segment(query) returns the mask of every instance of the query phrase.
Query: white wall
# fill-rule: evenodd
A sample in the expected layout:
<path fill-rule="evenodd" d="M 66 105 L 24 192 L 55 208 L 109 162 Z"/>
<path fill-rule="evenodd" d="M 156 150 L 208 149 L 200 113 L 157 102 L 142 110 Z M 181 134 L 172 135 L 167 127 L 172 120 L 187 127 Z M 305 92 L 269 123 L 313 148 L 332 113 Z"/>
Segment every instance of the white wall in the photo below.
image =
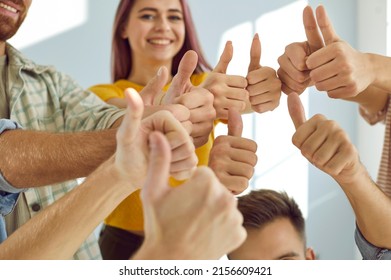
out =
<path fill-rule="evenodd" d="M 111 42 L 111 31 L 115 12 L 119 1 L 115 0 L 39 0 L 33 1 L 28 15 L 20 30 L 10 42 L 22 50 L 29 57 L 33 59 L 38 63 L 54 65 L 58 69 L 72 76 L 84 87 L 88 87 L 98 83 L 110 82 L 110 71 L 109 67 Z"/>

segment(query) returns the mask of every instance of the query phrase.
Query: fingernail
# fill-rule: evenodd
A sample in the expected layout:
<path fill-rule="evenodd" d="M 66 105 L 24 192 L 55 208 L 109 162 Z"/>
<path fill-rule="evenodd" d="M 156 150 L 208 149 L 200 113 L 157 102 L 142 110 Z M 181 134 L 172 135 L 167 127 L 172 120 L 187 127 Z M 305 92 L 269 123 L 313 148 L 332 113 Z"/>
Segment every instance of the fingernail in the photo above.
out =
<path fill-rule="evenodd" d="M 163 66 L 161 66 L 158 71 L 157 74 L 157 76 L 160 76 L 163 70 Z"/>

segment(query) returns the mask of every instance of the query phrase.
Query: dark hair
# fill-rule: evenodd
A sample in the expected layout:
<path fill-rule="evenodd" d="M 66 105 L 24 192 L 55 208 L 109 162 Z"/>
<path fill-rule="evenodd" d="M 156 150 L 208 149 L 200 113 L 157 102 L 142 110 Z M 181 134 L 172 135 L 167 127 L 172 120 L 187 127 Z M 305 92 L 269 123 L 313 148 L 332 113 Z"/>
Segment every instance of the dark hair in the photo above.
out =
<path fill-rule="evenodd" d="M 120 79 L 126 79 L 131 71 L 132 63 L 132 55 L 130 50 L 131 48 L 127 39 L 123 39 L 121 35 L 121 31 L 125 24 L 127 23 L 130 12 L 134 4 L 135 0 L 121 0 L 117 9 L 114 22 L 113 29 L 111 64 L 112 80 L 114 82 Z M 172 64 L 172 75 L 177 74 L 179 63 L 185 53 L 189 50 L 194 50 L 198 56 L 198 63 L 194 73 L 200 73 L 212 70 L 211 66 L 207 62 L 204 56 L 198 39 L 196 33 L 194 23 L 193 23 L 189 7 L 186 0 L 179 0 L 182 6 L 185 29 L 185 37 L 183 46 L 178 53 L 174 56 Z"/>
<path fill-rule="evenodd" d="M 279 218 L 287 218 L 292 224 L 304 241 L 306 240 L 305 231 L 305 221 L 301 211 L 297 203 L 284 192 L 278 192 L 273 190 L 263 189 L 258 190 L 254 190 L 247 194 L 238 198 L 238 210 L 242 213 L 244 220 L 242 225 L 246 228 L 253 228 L 260 229 L 267 224 Z"/>

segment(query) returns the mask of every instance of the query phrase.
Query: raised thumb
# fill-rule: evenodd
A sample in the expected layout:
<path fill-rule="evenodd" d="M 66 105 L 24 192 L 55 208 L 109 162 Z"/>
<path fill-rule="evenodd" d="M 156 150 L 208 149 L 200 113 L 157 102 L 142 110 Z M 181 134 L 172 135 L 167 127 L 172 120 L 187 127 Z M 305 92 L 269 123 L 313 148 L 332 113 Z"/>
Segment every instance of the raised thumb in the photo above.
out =
<path fill-rule="evenodd" d="M 297 130 L 306 120 L 304 108 L 302 104 L 299 95 L 295 92 L 293 92 L 288 95 L 287 105 L 288 103 L 288 110 L 291 118 L 296 129 Z"/>
<path fill-rule="evenodd" d="M 254 36 L 251 47 L 250 52 L 250 63 L 248 68 L 248 72 L 250 72 L 256 70 L 260 68 L 261 50 L 261 44 L 258 33 L 257 32 Z"/>
<path fill-rule="evenodd" d="M 321 5 L 317 7 L 316 12 L 317 22 L 323 36 L 323 39 L 325 43 L 325 45 L 328 45 L 334 42 L 337 42 L 341 40 L 335 31 L 333 26 L 328 16 L 324 7 L 324 6 Z"/>
<path fill-rule="evenodd" d="M 143 115 L 144 107 L 143 102 L 139 94 L 133 88 L 129 88 L 125 90 L 125 98 L 127 105 L 126 113 L 119 128 L 117 132 L 117 139 L 118 145 L 117 149 L 121 149 L 133 144 L 133 141 L 139 131 L 140 123 L 141 125 L 141 120 Z"/>
<path fill-rule="evenodd" d="M 229 64 L 231 61 L 233 57 L 233 48 L 232 43 L 231 41 L 227 41 L 225 45 L 224 49 L 221 55 L 218 63 L 214 69 L 213 68 L 213 72 L 219 73 L 226 74 Z"/>
<path fill-rule="evenodd" d="M 178 68 L 178 72 L 174 77 L 170 86 L 163 100 L 163 104 L 174 104 L 175 98 L 186 92 L 192 85 L 190 79 L 194 72 L 196 68 L 198 61 L 198 54 L 194 51 L 190 50 L 185 53 L 180 62 Z"/>
<path fill-rule="evenodd" d="M 144 186 L 141 193 L 143 200 L 155 200 L 160 197 L 164 195 L 169 189 L 168 184 L 169 172 L 171 160 L 171 151 L 170 146 L 167 139 L 162 133 L 157 131 L 152 131 L 149 136 L 149 150 L 150 148 L 147 176 Z"/>
<path fill-rule="evenodd" d="M 150 106 L 154 104 L 154 98 L 161 93 L 163 88 L 166 84 L 168 79 L 168 71 L 166 67 L 162 66 L 163 67 L 160 67 L 157 73 L 140 92 L 141 97 L 143 100 L 145 106 Z"/>

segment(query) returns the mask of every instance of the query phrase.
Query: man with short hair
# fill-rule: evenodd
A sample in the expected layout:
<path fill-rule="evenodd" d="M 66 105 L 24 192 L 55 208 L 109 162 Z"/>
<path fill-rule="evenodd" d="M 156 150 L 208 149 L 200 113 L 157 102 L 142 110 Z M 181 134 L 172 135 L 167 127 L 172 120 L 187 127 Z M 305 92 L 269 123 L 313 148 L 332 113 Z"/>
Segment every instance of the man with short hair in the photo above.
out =
<path fill-rule="evenodd" d="M 278 192 L 273 190 L 263 189 L 259 190 L 254 190 L 247 194 L 238 198 L 238 208 L 243 216 L 243 225 L 247 232 L 247 238 L 241 246 L 228 255 L 229 259 L 236 260 L 315 260 L 314 250 L 306 247 L 305 221 L 297 203 L 284 192 Z"/>

